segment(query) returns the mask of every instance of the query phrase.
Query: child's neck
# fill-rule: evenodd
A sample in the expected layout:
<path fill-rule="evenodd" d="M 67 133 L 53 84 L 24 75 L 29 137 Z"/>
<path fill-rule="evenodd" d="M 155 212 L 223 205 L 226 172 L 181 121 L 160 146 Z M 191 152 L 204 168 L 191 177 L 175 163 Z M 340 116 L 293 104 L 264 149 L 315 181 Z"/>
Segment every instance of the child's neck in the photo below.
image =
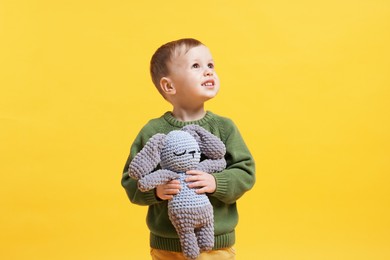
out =
<path fill-rule="evenodd" d="M 174 106 L 172 113 L 173 117 L 180 121 L 186 122 L 190 121 L 194 121 L 202 119 L 205 116 L 206 112 L 203 107 L 196 109 L 192 110 L 180 108 L 175 108 Z"/>

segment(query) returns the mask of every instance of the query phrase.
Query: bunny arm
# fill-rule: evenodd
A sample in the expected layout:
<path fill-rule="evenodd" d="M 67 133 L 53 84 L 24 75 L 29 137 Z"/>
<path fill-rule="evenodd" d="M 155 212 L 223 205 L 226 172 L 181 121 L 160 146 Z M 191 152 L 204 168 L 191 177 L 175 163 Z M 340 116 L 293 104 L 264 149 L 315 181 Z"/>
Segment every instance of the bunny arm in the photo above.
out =
<path fill-rule="evenodd" d="M 219 172 L 225 169 L 226 167 L 226 161 L 223 157 L 222 159 L 207 159 L 200 162 L 196 168 L 198 170 L 208 173 L 212 173 Z"/>
<path fill-rule="evenodd" d="M 156 187 L 156 186 L 164 184 L 170 181 L 179 177 L 179 174 L 175 172 L 168 170 L 164 169 L 160 169 L 149 174 L 142 178 L 138 181 L 138 186 L 139 190 L 144 191 L 142 192 L 148 191 Z"/>

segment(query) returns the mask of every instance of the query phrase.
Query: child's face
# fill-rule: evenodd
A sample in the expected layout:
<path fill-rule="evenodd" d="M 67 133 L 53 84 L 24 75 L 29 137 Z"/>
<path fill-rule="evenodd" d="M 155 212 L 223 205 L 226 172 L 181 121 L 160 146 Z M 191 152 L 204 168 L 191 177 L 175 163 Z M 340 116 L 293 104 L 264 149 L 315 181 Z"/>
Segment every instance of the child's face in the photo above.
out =
<path fill-rule="evenodd" d="M 186 54 L 184 50 L 178 55 L 172 59 L 172 61 L 168 63 L 168 66 L 170 73 L 168 77 L 176 91 L 175 96 L 176 104 L 189 107 L 202 105 L 206 101 L 214 97 L 218 92 L 220 86 L 218 77 L 214 69 L 214 62 L 211 54 L 208 48 L 204 44 L 190 49 Z"/>

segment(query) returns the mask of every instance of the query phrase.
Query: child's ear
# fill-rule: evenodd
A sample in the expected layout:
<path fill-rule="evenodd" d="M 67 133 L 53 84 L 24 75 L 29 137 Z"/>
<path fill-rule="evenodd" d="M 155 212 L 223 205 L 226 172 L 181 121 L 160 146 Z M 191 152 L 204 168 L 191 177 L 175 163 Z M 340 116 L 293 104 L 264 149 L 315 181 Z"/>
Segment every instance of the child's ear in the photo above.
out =
<path fill-rule="evenodd" d="M 171 80 L 167 77 L 162 77 L 160 81 L 160 87 L 163 93 L 165 93 L 167 95 L 172 95 L 176 93 L 176 90 Z"/>

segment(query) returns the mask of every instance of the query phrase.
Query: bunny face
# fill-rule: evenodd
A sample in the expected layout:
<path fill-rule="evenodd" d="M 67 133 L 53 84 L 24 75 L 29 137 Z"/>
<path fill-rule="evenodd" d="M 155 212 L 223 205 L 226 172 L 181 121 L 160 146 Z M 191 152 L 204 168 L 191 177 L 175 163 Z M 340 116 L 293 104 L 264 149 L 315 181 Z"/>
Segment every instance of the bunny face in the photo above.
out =
<path fill-rule="evenodd" d="M 176 175 L 174 177 L 170 176 L 166 181 L 177 178 L 177 173 L 184 172 L 195 169 L 210 173 L 213 173 L 225 169 L 226 163 L 224 157 L 226 150 L 225 146 L 221 140 L 200 126 L 196 125 L 187 125 L 180 130 L 171 131 L 167 135 L 160 133 L 153 135 L 147 142 L 140 152 L 134 157 L 129 166 L 129 176 L 138 180 L 143 179 L 152 174 L 153 176 L 160 174 L 156 168 L 160 164 L 162 170 L 167 170 Z M 201 152 L 206 159 L 200 163 Z M 159 177 L 160 182 L 153 185 L 161 185 L 162 179 Z M 152 185 L 148 188 L 156 187 Z"/>
<path fill-rule="evenodd" d="M 199 163 L 201 154 L 199 146 L 197 142 L 193 136 L 187 132 L 181 131 L 172 131 L 166 135 L 164 146 L 162 150 L 160 156 L 161 160 L 160 164 L 163 169 L 167 169 L 176 172 L 185 172 L 194 169 Z"/>

